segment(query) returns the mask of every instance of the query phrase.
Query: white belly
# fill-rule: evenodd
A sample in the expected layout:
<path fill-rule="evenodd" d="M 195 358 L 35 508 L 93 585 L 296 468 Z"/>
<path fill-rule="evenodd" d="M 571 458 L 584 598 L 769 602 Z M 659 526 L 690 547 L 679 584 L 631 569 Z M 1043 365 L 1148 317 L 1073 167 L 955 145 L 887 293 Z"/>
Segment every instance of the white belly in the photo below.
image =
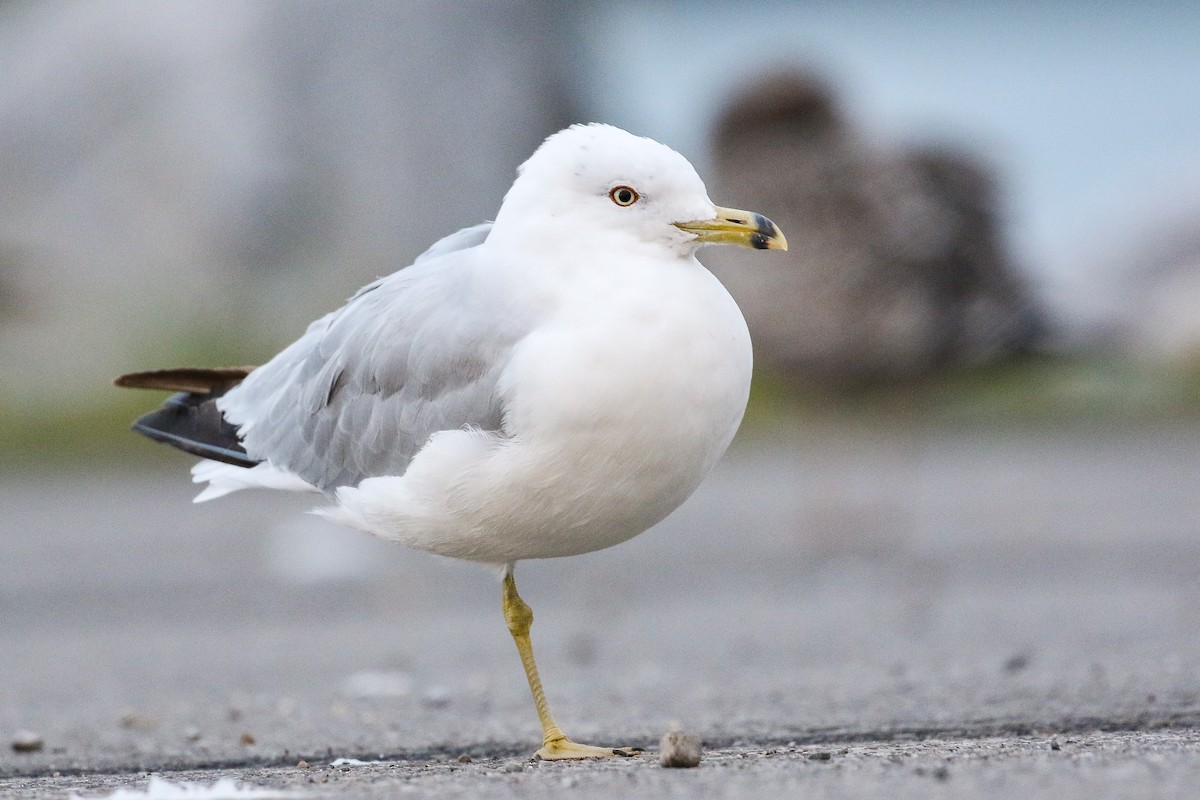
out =
<path fill-rule="evenodd" d="M 370 479 L 339 498 L 348 513 L 352 496 L 372 520 L 370 527 L 335 514 L 335 518 L 414 547 L 449 556 L 493 563 L 577 554 L 607 547 L 637 535 L 667 515 L 688 497 L 726 449 L 741 420 L 748 394 L 751 369 L 750 341 L 740 311 L 716 279 L 694 261 L 657 280 L 653 292 L 640 291 L 636 279 L 624 284 L 611 274 L 561 300 L 552 319 L 519 345 L 501 388 L 508 401 L 503 439 L 479 432 L 454 431 L 437 434 L 412 463 L 404 478 Z"/>

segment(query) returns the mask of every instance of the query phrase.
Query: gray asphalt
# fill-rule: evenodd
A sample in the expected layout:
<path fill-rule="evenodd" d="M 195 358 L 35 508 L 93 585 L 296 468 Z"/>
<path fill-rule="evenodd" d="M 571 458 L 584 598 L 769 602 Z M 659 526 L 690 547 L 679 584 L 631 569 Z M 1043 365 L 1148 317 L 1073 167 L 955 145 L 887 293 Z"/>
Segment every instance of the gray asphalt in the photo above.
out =
<path fill-rule="evenodd" d="M 98 795 L 122 785 L 144 786 L 150 771 L 173 781 L 212 782 L 222 775 L 314 796 L 428 796 L 863 797 L 1180 797 L 1200 780 L 1200 426 L 1149 423 L 1013 430 L 927 430 L 846 424 L 744 436 L 710 480 L 678 513 L 637 540 L 598 554 L 519 566 L 518 583 L 536 615 L 533 637 L 551 703 L 568 734 L 588 742 L 647 747 L 646 757 L 613 763 L 528 764 L 539 731 L 514 649 L 500 616 L 498 580 L 486 570 L 406 551 L 306 516 L 303 498 L 248 494 L 193 507 L 185 459 L 156 463 L 155 475 L 118 466 L 85 474 L 32 469 L 0 475 L 0 738 L 31 730 L 45 741 L 41 752 L 0 751 L 0 797 Z M 696 770 L 662 770 L 652 756 L 660 735 L 675 726 L 702 736 L 706 758 Z M 331 767 L 339 756 L 384 763 Z"/>

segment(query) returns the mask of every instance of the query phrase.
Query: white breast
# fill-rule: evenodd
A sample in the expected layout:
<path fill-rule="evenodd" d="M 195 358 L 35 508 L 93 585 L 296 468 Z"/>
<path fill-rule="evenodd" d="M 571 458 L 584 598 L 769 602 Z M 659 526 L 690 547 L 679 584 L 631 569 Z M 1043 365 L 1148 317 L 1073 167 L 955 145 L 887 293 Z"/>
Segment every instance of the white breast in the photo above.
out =
<path fill-rule="evenodd" d="M 523 557 L 566 555 L 606 547 L 638 534 L 670 512 L 692 492 L 727 447 L 740 422 L 748 396 L 751 367 L 750 340 L 740 312 L 723 287 L 693 258 L 664 268 L 659 262 L 656 275 L 638 274 L 638 263 L 585 281 L 562 302 L 554 319 L 524 343 L 511 366 L 507 428 L 521 448 L 504 468 L 511 480 L 542 488 L 540 493 L 514 489 L 504 495 L 521 497 L 525 507 L 539 506 L 537 519 L 550 519 Z"/>
<path fill-rule="evenodd" d="M 494 563 L 577 554 L 607 547 L 635 536 L 667 515 L 690 495 L 727 447 L 740 422 L 748 396 L 751 368 L 750 340 L 741 313 L 720 283 L 691 258 L 647 267 L 633 261 L 583 279 L 576 275 L 555 298 L 552 316 L 518 347 L 500 388 L 508 399 L 504 439 L 463 431 L 439 433 L 413 461 L 405 477 L 372 479 L 339 497 L 344 508 L 370 499 L 374 533 L 444 555 Z M 340 521 L 367 527 L 343 516 Z"/>

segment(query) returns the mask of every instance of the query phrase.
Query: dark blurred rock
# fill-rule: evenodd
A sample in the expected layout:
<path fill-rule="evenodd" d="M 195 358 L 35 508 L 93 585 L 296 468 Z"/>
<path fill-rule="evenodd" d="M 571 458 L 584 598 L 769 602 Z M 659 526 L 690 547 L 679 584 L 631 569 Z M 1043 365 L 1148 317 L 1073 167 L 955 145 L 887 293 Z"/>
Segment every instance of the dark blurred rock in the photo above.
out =
<path fill-rule="evenodd" d="M 1042 330 L 1032 293 L 1006 253 L 998 230 L 999 200 L 991 172 L 972 155 L 941 145 L 904 151 L 876 149 L 845 118 L 832 92 L 822 81 L 807 75 L 779 74 L 741 92 L 718 121 L 714 143 L 717 180 L 712 193 L 719 201 L 764 212 L 778 223 L 788 238 L 791 251 L 746 264 L 738 252 L 711 252 L 704 257 L 742 306 L 753 336 L 759 363 L 803 377 L 838 383 L 915 377 L 948 365 L 985 363 L 1035 345 Z"/>

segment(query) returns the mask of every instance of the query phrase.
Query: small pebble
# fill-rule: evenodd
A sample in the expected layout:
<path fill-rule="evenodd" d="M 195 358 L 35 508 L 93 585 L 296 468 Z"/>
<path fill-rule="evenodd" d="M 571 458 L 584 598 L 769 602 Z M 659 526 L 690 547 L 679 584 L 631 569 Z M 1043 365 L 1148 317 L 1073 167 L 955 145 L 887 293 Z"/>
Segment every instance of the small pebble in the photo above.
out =
<path fill-rule="evenodd" d="M 25 753 L 39 752 L 43 750 L 44 744 L 43 738 L 39 735 L 31 731 L 25 730 L 19 730 L 14 735 L 11 743 L 11 747 L 14 752 Z"/>
<path fill-rule="evenodd" d="M 256 738 L 249 732 L 243 732 L 239 738 L 240 744 L 248 746 L 256 744 Z"/>
<path fill-rule="evenodd" d="M 309 769 L 310 767 L 309 763 L 305 760 L 300 760 L 296 766 L 299 769 Z"/>
<path fill-rule="evenodd" d="M 470 763 L 474 760 L 468 753 L 464 753 L 457 757 L 458 762 L 463 764 Z"/>
<path fill-rule="evenodd" d="M 659 762 L 662 767 L 671 768 L 689 768 L 696 767 L 700 764 L 702 753 L 702 742 L 698 736 L 681 731 L 670 731 L 661 738 L 659 749 Z"/>
<path fill-rule="evenodd" d="M 119 723 L 121 727 L 128 729 L 146 732 L 154 730 L 157 726 L 157 721 L 148 715 L 132 711 L 123 714 L 119 719 Z"/>
<path fill-rule="evenodd" d="M 831 752 L 827 751 L 818 751 L 811 753 L 807 756 L 809 760 L 822 761 L 826 761 L 831 760 L 832 756 Z"/>
<path fill-rule="evenodd" d="M 1051 751 L 1061 751 L 1061 746 L 1057 738 L 1053 738 L 1050 742 L 1049 746 Z"/>

